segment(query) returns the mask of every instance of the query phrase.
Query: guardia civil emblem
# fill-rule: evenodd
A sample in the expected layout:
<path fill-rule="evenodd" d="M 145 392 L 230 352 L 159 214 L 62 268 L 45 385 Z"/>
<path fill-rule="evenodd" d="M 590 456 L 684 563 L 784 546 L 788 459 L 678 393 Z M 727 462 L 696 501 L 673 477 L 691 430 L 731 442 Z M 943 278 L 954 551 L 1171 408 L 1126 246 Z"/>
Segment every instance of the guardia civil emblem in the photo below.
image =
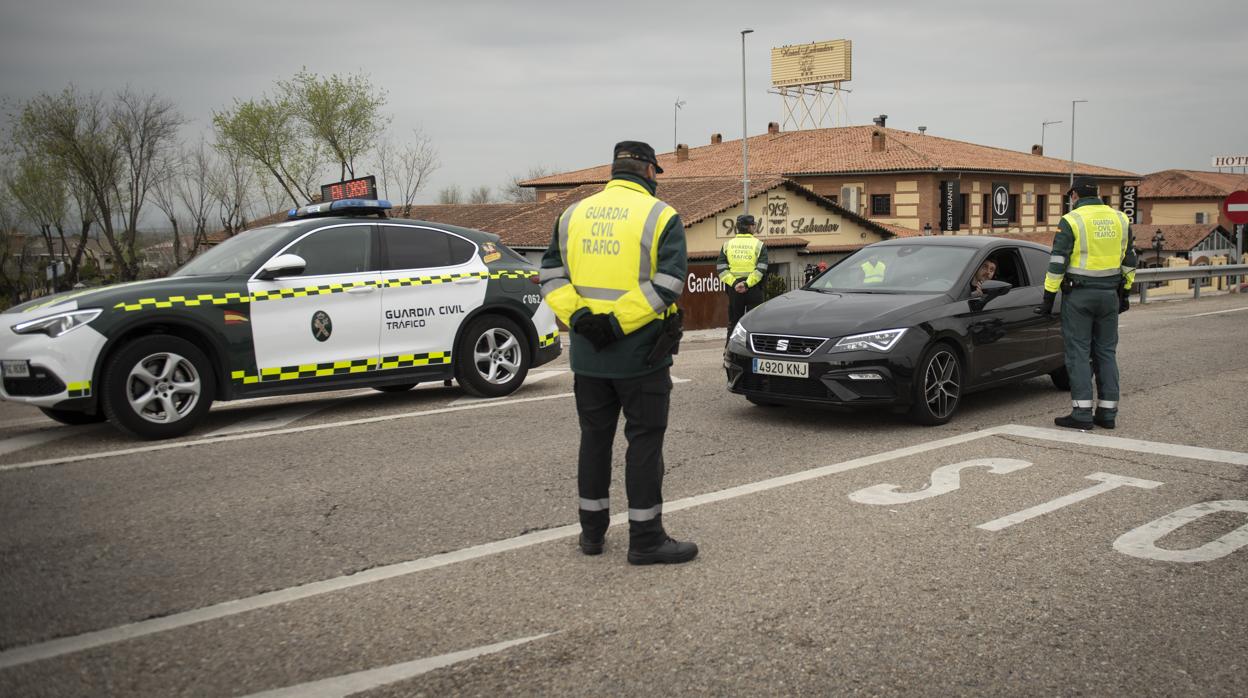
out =
<path fill-rule="evenodd" d="M 314 338 L 318 341 L 323 342 L 329 339 L 333 330 L 332 321 L 328 314 L 323 311 L 318 311 L 312 316 L 311 325 L 311 330 Z"/>

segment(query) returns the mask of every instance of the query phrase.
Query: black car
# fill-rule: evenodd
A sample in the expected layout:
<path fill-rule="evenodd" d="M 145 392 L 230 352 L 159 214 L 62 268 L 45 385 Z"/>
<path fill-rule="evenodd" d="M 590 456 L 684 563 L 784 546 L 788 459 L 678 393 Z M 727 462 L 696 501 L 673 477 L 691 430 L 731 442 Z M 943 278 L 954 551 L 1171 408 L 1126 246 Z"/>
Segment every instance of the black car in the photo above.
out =
<path fill-rule="evenodd" d="M 915 422 L 931 425 L 949 422 L 965 394 L 1047 374 L 1059 389 L 1068 389 L 1058 315 L 1039 316 L 1035 311 L 1041 302 L 1050 249 L 1034 243 L 991 237 L 954 236 L 895 239 L 865 247 L 824 272 L 802 288 L 774 298 L 746 315 L 730 337 L 724 361 L 729 389 L 760 405 L 813 403 L 846 407 L 885 407 L 908 412 Z M 988 281 L 983 278 L 992 262 L 996 271 Z"/>

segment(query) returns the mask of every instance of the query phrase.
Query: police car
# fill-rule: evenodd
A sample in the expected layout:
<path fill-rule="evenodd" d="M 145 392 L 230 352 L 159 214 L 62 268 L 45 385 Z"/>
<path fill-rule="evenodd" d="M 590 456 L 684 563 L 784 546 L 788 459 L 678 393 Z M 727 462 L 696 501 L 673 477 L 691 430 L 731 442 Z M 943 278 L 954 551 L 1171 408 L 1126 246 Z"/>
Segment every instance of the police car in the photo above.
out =
<path fill-rule="evenodd" d="M 488 233 L 447 225 L 386 217 L 388 202 L 370 199 L 343 198 L 290 211 L 288 221 L 244 232 L 205 252 L 168 277 L 56 295 L 17 306 L 0 315 L 0 399 L 38 406 L 49 417 L 71 425 L 104 421 L 143 438 L 168 438 L 188 432 L 203 418 L 213 401 L 370 386 L 383 391 L 406 391 L 421 382 L 455 380 L 467 393 L 496 398 L 517 390 L 530 368 L 555 360 L 561 350 L 555 316 L 541 298 L 536 268 Z"/>

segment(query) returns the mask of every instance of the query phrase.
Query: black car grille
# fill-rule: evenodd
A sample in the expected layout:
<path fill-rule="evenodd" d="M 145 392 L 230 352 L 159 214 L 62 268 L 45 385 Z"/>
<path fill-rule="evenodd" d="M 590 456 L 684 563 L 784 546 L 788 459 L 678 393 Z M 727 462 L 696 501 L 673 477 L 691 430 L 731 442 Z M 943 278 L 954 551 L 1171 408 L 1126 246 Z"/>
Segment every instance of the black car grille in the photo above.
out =
<path fill-rule="evenodd" d="M 37 397 L 57 394 L 65 390 L 65 385 L 55 376 L 50 373 L 43 373 L 36 371 L 31 378 L 4 378 L 4 389 L 9 395 L 17 397 Z"/>
<path fill-rule="evenodd" d="M 801 337 L 784 335 L 756 334 L 750 334 L 751 343 L 753 351 L 766 354 L 796 356 L 808 356 L 814 353 L 816 349 L 827 340 L 823 338 Z"/>
<path fill-rule="evenodd" d="M 748 391 L 763 392 L 783 396 L 811 398 L 828 398 L 828 391 L 824 384 L 817 379 L 807 379 L 787 377 L 760 375 L 747 372 L 742 378 L 742 388 Z"/>

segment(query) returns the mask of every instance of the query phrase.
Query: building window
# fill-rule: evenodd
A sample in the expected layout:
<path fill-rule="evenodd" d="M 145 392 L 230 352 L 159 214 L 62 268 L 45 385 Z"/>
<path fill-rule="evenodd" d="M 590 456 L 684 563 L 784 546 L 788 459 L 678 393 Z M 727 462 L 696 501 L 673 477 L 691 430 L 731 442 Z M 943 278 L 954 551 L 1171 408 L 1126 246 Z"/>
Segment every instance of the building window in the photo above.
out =
<path fill-rule="evenodd" d="M 839 205 L 839 195 L 833 194 L 828 194 L 823 196 L 834 204 Z"/>
<path fill-rule="evenodd" d="M 1041 195 L 1036 195 L 1036 207 L 1035 220 L 1037 224 L 1043 224 L 1047 222 L 1047 195 Z"/>
<path fill-rule="evenodd" d="M 1197 212 L 1195 215 L 1195 224 L 1206 224 L 1208 221 L 1207 213 L 1203 212 Z"/>
<path fill-rule="evenodd" d="M 1011 194 L 1009 197 L 1009 209 L 1008 222 L 1013 224 L 1018 222 L 1019 210 L 1019 205 L 1020 203 L 1018 194 Z"/>
<path fill-rule="evenodd" d="M 970 205 L 969 194 L 962 193 L 959 194 L 960 204 L 960 225 L 969 225 L 970 209 Z"/>
<path fill-rule="evenodd" d="M 873 194 L 871 197 L 871 214 L 874 216 L 888 216 L 892 214 L 891 203 L 891 195 L 887 194 Z"/>
<path fill-rule="evenodd" d="M 985 227 L 991 224 L 992 217 L 991 195 L 986 193 L 982 194 L 981 209 L 981 222 Z"/>

